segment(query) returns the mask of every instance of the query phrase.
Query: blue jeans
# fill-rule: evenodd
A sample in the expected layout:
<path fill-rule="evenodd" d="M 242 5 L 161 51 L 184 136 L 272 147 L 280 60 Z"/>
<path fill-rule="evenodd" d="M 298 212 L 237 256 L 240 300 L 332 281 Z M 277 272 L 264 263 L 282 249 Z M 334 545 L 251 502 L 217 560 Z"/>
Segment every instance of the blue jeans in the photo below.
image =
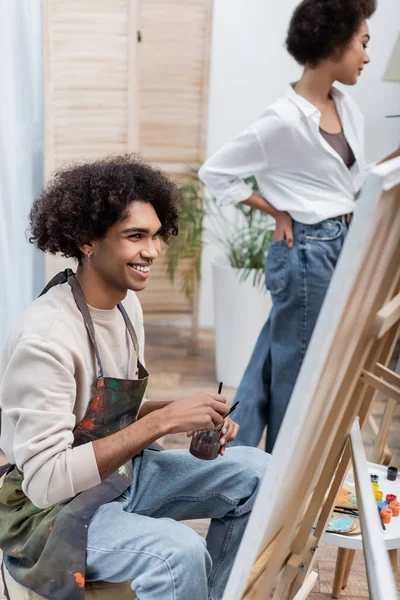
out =
<path fill-rule="evenodd" d="M 241 427 L 233 446 L 258 446 L 266 424 L 267 426 L 266 451 L 271 453 L 276 440 L 299 372 L 327 290 L 348 230 L 347 226 L 341 222 L 330 219 L 314 225 L 293 222 L 294 246 L 289 249 L 285 241 L 272 241 L 266 259 L 266 285 L 272 296 L 272 307 L 269 317 L 260 334 L 235 398 L 240 402 L 235 413 L 235 420 Z"/>
<path fill-rule="evenodd" d="M 88 580 L 103 580 L 115 582 L 133 580 L 132 587 L 139 600 L 220 600 L 249 517 L 259 486 L 267 467 L 269 455 L 255 448 L 229 448 L 224 456 L 212 461 L 198 460 L 185 450 L 174 450 L 159 452 L 148 450 L 134 460 L 134 472 L 132 485 L 120 498 L 99 508 L 92 517 L 88 532 L 86 576 Z M 206 540 L 178 520 L 212 518 Z"/>

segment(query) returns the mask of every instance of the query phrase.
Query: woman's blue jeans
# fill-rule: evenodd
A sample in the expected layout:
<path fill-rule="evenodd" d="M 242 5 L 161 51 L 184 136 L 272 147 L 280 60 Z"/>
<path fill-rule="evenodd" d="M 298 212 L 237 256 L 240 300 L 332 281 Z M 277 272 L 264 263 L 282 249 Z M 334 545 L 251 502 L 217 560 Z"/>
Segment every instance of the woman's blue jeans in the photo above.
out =
<path fill-rule="evenodd" d="M 290 249 L 284 241 L 272 241 L 266 259 L 266 285 L 272 296 L 272 308 L 268 319 L 261 332 L 235 397 L 240 403 L 235 412 L 235 420 L 240 426 L 240 431 L 233 445 L 257 446 L 267 424 L 266 452 L 271 453 L 277 437 L 314 328 L 348 230 L 348 226 L 339 221 L 330 219 L 314 225 L 293 222 L 294 246 Z"/>

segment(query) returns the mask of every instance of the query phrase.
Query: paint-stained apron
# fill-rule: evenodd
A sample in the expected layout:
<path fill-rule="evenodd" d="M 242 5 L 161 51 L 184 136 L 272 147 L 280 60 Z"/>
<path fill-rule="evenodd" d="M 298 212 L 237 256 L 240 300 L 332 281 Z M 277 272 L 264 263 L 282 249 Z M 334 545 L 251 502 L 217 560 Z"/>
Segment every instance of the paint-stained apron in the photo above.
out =
<path fill-rule="evenodd" d="M 0 546 L 3 551 L 5 566 L 16 581 L 49 600 L 84 600 L 84 593 L 87 535 L 91 517 L 98 507 L 120 496 L 132 483 L 132 460 L 98 485 L 80 493 L 74 498 L 45 509 L 36 508 L 22 491 L 23 474 L 13 465 L 9 466 L 0 494 Z M 130 380 L 104 377 L 102 364 L 95 336 L 93 322 L 81 288 L 72 271 L 68 269 L 51 280 L 41 294 L 45 293 L 53 286 L 68 281 L 76 303 L 81 313 L 96 355 L 98 370 L 96 392 L 82 420 L 74 430 L 74 447 L 105 437 L 121 430 L 135 421 L 144 395 L 148 380 L 148 373 L 139 360 L 139 349 L 135 331 L 123 306 L 118 304 L 136 352 L 138 368 L 138 379 Z"/>

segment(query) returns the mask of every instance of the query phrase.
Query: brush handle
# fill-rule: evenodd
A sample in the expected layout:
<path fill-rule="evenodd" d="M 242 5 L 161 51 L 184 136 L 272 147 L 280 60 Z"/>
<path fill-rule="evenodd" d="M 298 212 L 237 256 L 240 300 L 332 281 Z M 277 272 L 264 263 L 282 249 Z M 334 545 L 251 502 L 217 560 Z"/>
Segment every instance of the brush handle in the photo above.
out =
<path fill-rule="evenodd" d="M 239 401 L 237 401 L 231 408 L 227 414 L 224 418 L 225 418 L 233 412 L 236 408 L 239 403 Z"/>
<path fill-rule="evenodd" d="M 237 401 L 231 408 L 229 412 L 225 415 L 224 419 L 226 419 L 236 408 L 239 403 L 239 401 Z M 222 429 L 224 422 L 222 425 L 218 426 L 218 430 Z"/>

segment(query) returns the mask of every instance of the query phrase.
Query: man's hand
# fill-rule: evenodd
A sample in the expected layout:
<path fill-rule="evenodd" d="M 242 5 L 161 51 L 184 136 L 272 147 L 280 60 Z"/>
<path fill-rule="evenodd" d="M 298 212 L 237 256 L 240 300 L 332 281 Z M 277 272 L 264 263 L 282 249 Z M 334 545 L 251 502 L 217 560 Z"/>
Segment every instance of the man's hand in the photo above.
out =
<path fill-rule="evenodd" d="M 276 241 L 286 240 L 287 245 L 289 248 L 293 247 L 293 222 L 291 216 L 286 212 L 281 211 L 277 211 L 273 216 L 276 221 L 275 231 L 273 236 L 273 240 Z"/>
<path fill-rule="evenodd" d="M 202 393 L 197 393 L 184 399 L 174 401 L 157 412 L 164 419 L 168 433 L 172 433 L 191 432 L 198 429 L 214 429 L 224 423 L 224 416 L 228 413 L 229 409 L 226 403 L 226 397 L 222 395 Z"/>
<path fill-rule="evenodd" d="M 236 437 L 239 430 L 239 425 L 233 421 L 227 416 L 224 420 L 224 424 L 222 427 L 220 441 L 219 439 L 220 447 L 219 454 L 223 456 L 225 452 L 226 448 L 226 444 L 234 440 Z M 187 431 L 187 437 L 192 437 L 194 431 Z"/>
<path fill-rule="evenodd" d="M 148 408 L 152 409 L 138 420 L 122 430 L 93 442 L 93 447 L 101 480 L 106 479 L 122 465 L 146 448 L 153 442 L 166 434 L 185 432 L 201 429 L 214 429 L 220 426 L 224 427 L 224 418 L 229 410 L 225 396 L 215 394 L 197 393 L 185 399 L 171 402 L 167 405 L 157 409 L 156 404 L 151 403 Z M 230 427 L 228 431 L 224 434 L 225 438 L 229 435 Z"/>
<path fill-rule="evenodd" d="M 238 433 L 239 429 L 239 425 L 233 421 L 228 417 L 225 420 L 224 426 L 222 427 L 221 436 L 220 441 L 219 439 L 220 447 L 219 454 L 223 456 L 225 452 L 226 448 L 226 444 L 234 440 Z"/>

